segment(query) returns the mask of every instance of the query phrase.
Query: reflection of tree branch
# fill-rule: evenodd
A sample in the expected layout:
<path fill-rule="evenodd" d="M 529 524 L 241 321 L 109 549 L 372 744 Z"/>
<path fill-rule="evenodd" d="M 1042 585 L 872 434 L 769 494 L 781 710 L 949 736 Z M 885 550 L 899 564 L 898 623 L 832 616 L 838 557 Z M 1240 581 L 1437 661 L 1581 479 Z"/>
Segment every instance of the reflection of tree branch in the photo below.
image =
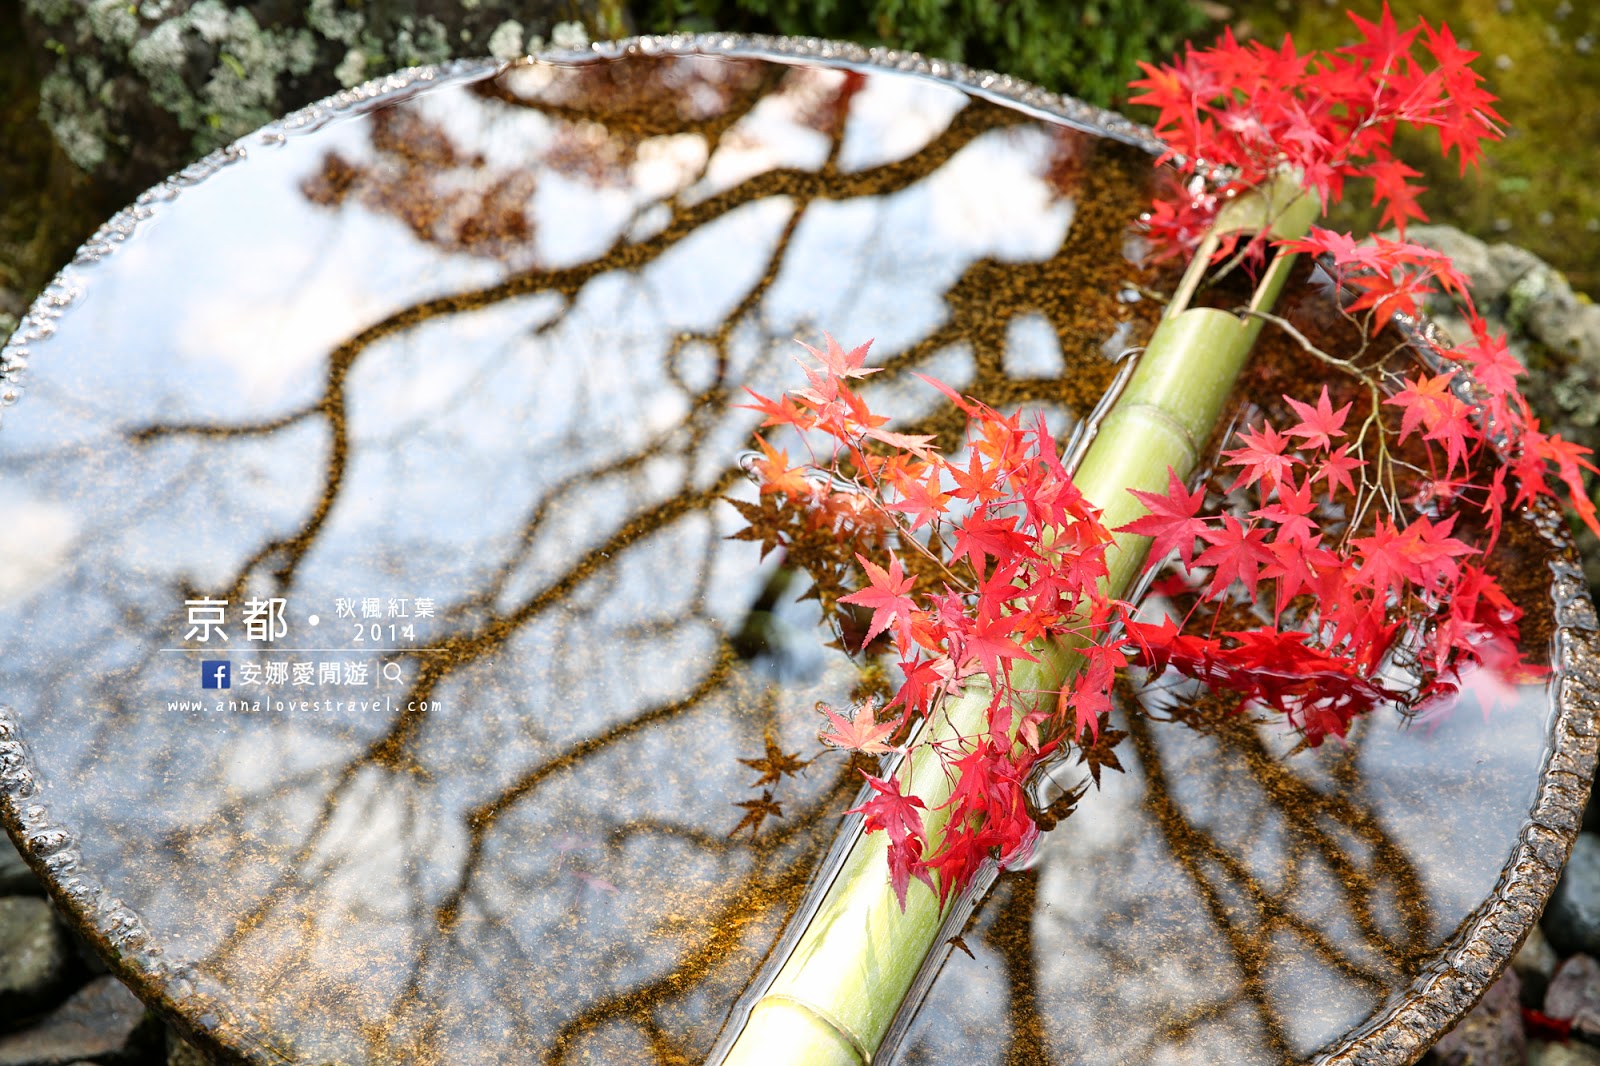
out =
<path fill-rule="evenodd" d="M 494 797 L 471 808 L 463 819 L 468 835 L 466 853 L 460 863 L 456 885 L 436 905 L 410 963 L 410 976 L 389 1012 L 393 1017 L 406 1018 L 419 1009 L 423 978 L 439 941 L 449 941 L 463 913 L 463 903 L 471 892 L 482 862 L 485 844 L 501 817 L 555 774 L 569 770 L 591 756 L 645 730 L 693 710 L 725 683 L 727 672 L 737 660 L 725 643 L 715 663 L 692 689 L 679 698 L 656 705 L 601 732 L 590 735 L 534 766 Z M 421 1039 L 426 1046 L 436 1039 L 436 1014 L 425 1020 Z M 429 1055 L 417 1052 L 426 1061 L 432 1061 Z"/>
<path fill-rule="evenodd" d="M 1009 996 L 1007 1006 L 1009 1038 L 1003 1061 L 1009 1066 L 1050 1066 L 1054 1061 L 1047 1037 L 1044 1015 L 1039 1006 L 1032 924 L 1038 901 L 1038 875 L 1036 870 L 1028 869 L 1008 874 L 1002 881 L 1005 894 L 986 933 L 986 939 L 1000 951 L 1004 959 Z"/>
<path fill-rule="evenodd" d="M 653 1013 L 664 1001 L 685 995 L 691 987 L 684 976 L 701 976 L 737 957 L 736 949 L 747 927 L 766 913 L 781 912 L 785 919 L 750 970 L 757 972 L 782 938 L 783 926 L 793 917 L 812 869 L 832 844 L 833 823 L 818 815 L 838 810 L 859 785 L 851 764 L 845 764 L 813 809 L 795 816 L 788 824 L 767 836 L 767 846 L 757 857 L 757 865 L 744 882 L 727 894 L 727 902 L 702 918 L 700 926 L 708 933 L 702 943 L 687 946 L 671 971 L 638 987 L 598 1000 L 561 1026 L 543 1058 L 547 1066 L 562 1066 L 574 1052 L 576 1044 L 585 1034 L 599 1030 L 606 1022 L 626 1017 L 649 1031 L 655 1024 Z M 786 865 L 771 869 L 771 858 L 792 838 L 803 838 L 802 852 Z M 692 1060 L 660 1057 L 661 1066 Z"/>
<path fill-rule="evenodd" d="M 213 423 L 154 423 L 135 429 L 126 430 L 123 436 L 132 443 L 142 444 L 168 436 L 191 436 L 215 439 L 225 439 L 269 435 L 323 412 L 323 406 L 319 403 L 293 410 L 277 417 L 259 422 L 221 425 Z"/>
<path fill-rule="evenodd" d="M 399 713 L 386 734 L 370 745 L 366 758 L 389 769 L 412 768 L 405 749 L 429 713 L 424 709 L 436 686 L 454 671 L 495 652 L 521 628 L 569 595 L 585 580 L 634 543 L 687 514 L 711 508 L 743 474 L 735 468 L 726 470 L 706 490 L 676 496 L 636 513 L 602 542 L 584 552 L 572 566 L 510 611 L 488 617 L 470 633 L 451 636 L 435 642 L 442 653 L 423 660 L 406 701 L 417 708 Z"/>
<path fill-rule="evenodd" d="M 588 106 L 520 95 L 511 89 L 506 75 L 474 83 L 473 94 L 518 109 L 533 110 L 553 119 L 573 124 L 604 122 L 609 126 L 625 125 L 630 137 L 640 140 L 650 137 L 694 133 L 702 134 L 712 144 L 751 112 L 794 69 L 765 63 L 746 66 L 743 82 L 721 82 L 716 87 L 726 91 L 726 99 L 705 118 L 686 117 L 679 103 L 682 88 L 649 75 L 683 69 L 672 58 L 630 57 L 624 84 L 611 79 L 612 68 L 600 62 L 574 73 L 578 96 L 593 102 Z M 630 105 L 617 106 L 624 92 L 634 97 Z M 655 64 L 655 71 L 639 69 L 646 64 Z"/>
<path fill-rule="evenodd" d="M 355 446 L 346 439 L 346 380 L 365 350 L 435 319 L 473 312 L 527 293 L 552 292 L 564 300 L 558 323 L 576 307 L 585 285 L 606 273 L 643 274 L 677 244 L 742 206 L 768 197 L 789 197 L 793 206 L 757 281 L 714 328 L 675 337 L 668 345 L 667 375 L 689 399 L 690 414 L 628 453 L 560 478 L 525 509 L 496 571 L 450 607 L 440 656 L 422 661 L 406 701 L 425 704 L 446 678 L 507 648 L 532 622 L 573 598 L 618 590 L 617 556 L 668 525 L 710 510 L 742 475 L 718 455 L 708 487 L 694 472 L 703 443 L 727 424 L 731 338 L 744 322 L 758 320 L 802 218 L 816 197 L 838 200 L 891 195 L 930 175 L 975 137 L 1021 118 L 975 103 L 958 112 L 950 126 L 911 158 L 855 174 L 837 174 L 838 136 L 823 171 L 772 170 L 675 212 L 665 231 L 631 244 L 624 235 L 594 261 L 555 270 L 528 270 L 484 288 L 414 304 L 370 325 L 331 352 L 320 402 L 269 422 L 241 426 L 151 425 L 128 433 L 137 444 L 165 436 L 258 437 L 314 416 L 327 417 L 333 430 L 320 503 L 294 534 L 265 543 L 237 573 L 236 593 L 265 561 L 285 587 L 326 528 Z M 889 379 L 955 344 L 971 344 L 976 369 L 969 391 L 999 408 L 1044 402 L 1084 411 L 1115 371 L 1099 350 L 1111 323 L 1153 319 L 1156 304 L 1120 305 L 1114 294 L 1130 272 L 1118 253 L 1130 207 L 1139 200 L 1147 160 L 1109 151 L 1083 174 L 1070 240 L 1042 263 L 972 261 L 944 294 L 948 320 L 887 360 Z M 404 886 L 410 972 L 388 1016 L 419 1034 L 407 1053 L 433 1057 L 454 1005 L 433 1003 L 422 994 L 452 952 L 485 968 L 538 962 L 517 923 L 496 909 L 484 884 L 500 873 L 492 861 L 504 814 L 533 797 L 554 775 L 593 768 L 603 752 L 686 714 L 726 684 L 737 657 L 724 636 L 715 662 L 687 693 L 641 711 L 544 759 L 463 815 L 469 843 L 449 892 L 430 906 L 416 860 L 407 863 Z M 832 829 L 824 817 L 856 783 L 846 769 L 814 811 L 798 812 L 754 841 L 731 841 L 702 826 L 641 817 L 609 830 L 610 848 L 644 836 L 667 838 L 728 863 L 753 853 L 754 869 L 686 942 L 669 974 L 579 1007 L 547 1051 L 551 1063 L 574 1058 L 583 1039 L 611 1021 L 635 1025 L 661 1062 L 689 1059 L 695 1042 L 661 1021 L 661 1007 L 687 997 L 697 981 L 737 981 L 754 946 L 740 953 L 752 922 L 786 922 Z M 1288 933 L 1336 973 L 1382 993 L 1394 983 L 1380 968 L 1359 966 L 1312 922 L 1252 881 L 1249 865 L 1193 823 L 1168 790 L 1151 738 L 1139 724 L 1154 812 L 1247 979 L 1240 991 L 1169 1018 L 1162 1031 L 1171 1039 L 1248 1001 L 1255 1007 L 1274 1051 L 1285 1052 L 1287 1028 L 1271 1009 L 1264 978 L 1274 931 Z M 1364 938 L 1391 964 L 1409 967 L 1426 935 L 1426 897 L 1405 857 L 1356 798 L 1323 798 L 1275 762 L 1257 739 L 1224 731 L 1219 740 L 1271 797 L 1271 814 L 1281 805 L 1295 834 L 1337 874 Z M 333 861 L 319 856 L 335 820 L 351 814 L 352 786 L 366 770 L 423 772 L 417 748 L 428 711 L 403 712 L 346 765 L 305 776 L 332 782 L 303 840 L 281 863 L 277 880 L 236 918 L 207 964 L 218 970 L 278 911 L 287 925 L 302 919 L 299 894 L 313 902 Z M 998 944 L 1003 926 L 1010 998 L 1008 1062 L 1046 1062 L 1051 1050 L 1039 1008 L 1028 918 L 1037 900 L 1032 873 L 1009 877 L 989 934 Z M 498 606 L 562 509 L 580 504 L 579 489 L 608 490 L 612 476 L 629 490 L 631 515 L 614 529 L 591 531 L 597 542 L 514 604 Z M 1028 311 L 1037 311 L 1056 329 L 1067 367 L 1058 377 L 1018 380 L 1004 372 L 1007 329 Z M 1391 944 L 1373 917 L 1374 880 L 1326 827 L 1329 818 L 1353 832 L 1391 869 L 1404 869 L 1397 892 L 1414 938 Z M 659 503 L 631 472 L 663 454 L 684 463 L 683 483 Z M 697 391 L 675 365 L 689 341 L 703 341 L 717 352 L 716 380 Z M 581 654 L 584 621 L 602 612 L 585 606 L 554 623 L 557 658 Z M 676 631 L 689 618 L 713 619 L 702 605 L 676 618 L 615 627 L 625 639 Z M 404 852 L 422 854 L 416 790 L 402 787 Z M 713 143 L 760 100 L 762 88 L 699 128 Z M 272 963 L 277 973 L 309 957 L 318 937 L 311 929 Z M 511 995 L 503 1005 L 511 1023 L 532 1032 L 540 1028 L 539 1014 Z M 706 597 L 716 542 L 707 538 L 691 604 Z M 254 796 L 211 813 L 207 825 L 234 823 L 257 802 Z M 771 699 L 742 710 L 739 724 L 776 718 Z M 571 676 L 552 677 L 544 696 L 559 701 Z M 198 827 L 173 835 L 181 841 L 201 839 L 211 830 Z M 779 870 L 775 857 L 786 848 L 801 854 Z M 478 914 L 495 939 L 462 922 Z M 565 110 L 518 100 L 566 119 Z M 1301 870 L 1291 863 L 1285 877 L 1292 887 Z M 1246 914 L 1229 910 L 1242 893 Z M 575 418 L 574 448 L 585 444 Z"/>
<path fill-rule="evenodd" d="M 316 410 L 329 420 L 331 437 L 321 493 L 311 513 L 294 534 L 269 541 L 241 565 L 230 590 L 233 598 L 244 598 L 251 572 L 266 561 L 277 560 L 273 575 L 281 589 L 290 586 L 301 561 L 316 540 L 341 492 L 349 456 L 344 383 L 359 356 L 378 341 L 431 320 L 482 308 L 519 296 L 552 290 L 572 300 L 589 280 L 613 270 L 637 272 L 700 228 L 755 199 L 785 195 L 804 202 L 822 195 L 884 196 L 897 192 L 931 173 L 972 140 L 993 127 L 1025 121 L 1019 114 L 969 106 L 956 114 L 949 126 L 920 152 L 908 158 L 840 178 L 793 168 L 765 171 L 732 188 L 681 210 L 661 233 L 634 244 L 621 239 L 596 260 L 561 269 L 525 271 L 495 285 L 420 302 L 396 311 L 337 346 L 330 355 L 323 396 L 314 407 L 291 417 L 297 420 Z M 194 433 L 192 424 L 168 426 L 157 424 L 135 431 L 141 440 L 177 432 Z M 216 427 L 204 435 L 229 437 L 237 427 Z M 243 432 L 251 436 L 264 430 L 250 425 Z"/>
<path fill-rule="evenodd" d="M 1419 871 L 1404 850 L 1394 842 L 1369 810 L 1357 806 L 1348 787 L 1358 785 L 1347 776 L 1346 789 L 1329 794 L 1316 790 L 1290 771 L 1286 764 L 1273 756 L 1253 729 L 1219 729 L 1217 739 L 1239 754 L 1261 788 L 1274 798 L 1274 809 L 1319 853 L 1340 882 L 1352 917 L 1368 943 L 1400 971 L 1408 973 L 1415 969 L 1429 951 L 1433 921 Z M 1383 869 L 1393 882 L 1402 919 L 1400 935 L 1405 939 L 1398 944 L 1377 926 L 1372 907 L 1378 888 L 1369 869 Z M 1373 862 L 1365 866 L 1350 856 L 1318 822 L 1319 815 L 1345 827 L 1373 849 Z"/>
<path fill-rule="evenodd" d="M 1166 776 L 1147 721 L 1139 714 L 1128 715 L 1128 730 L 1145 777 L 1146 804 L 1169 843 L 1172 857 L 1184 868 L 1222 938 L 1239 974 L 1242 991 L 1254 1007 L 1271 1054 L 1283 1062 L 1292 1058 L 1283 1023 L 1271 1008 L 1264 973 L 1270 956 L 1264 928 L 1248 932 L 1235 921 L 1223 894 L 1208 876 L 1200 856 L 1217 859 L 1222 849 L 1187 821 L 1167 787 Z"/>
<path fill-rule="evenodd" d="M 435 911 L 426 926 L 431 932 L 413 957 L 412 976 L 396 1010 L 397 1015 L 413 1006 L 435 937 L 450 938 L 481 858 L 484 841 L 498 817 L 552 774 L 650 726 L 688 711 L 720 686 L 733 657 L 726 645 L 716 665 L 685 697 L 654 707 L 596 737 L 592 736 L 536 767 L 489 805 L 476 806 L 467 817 L 471 841 L 457 887 Z M 313 885 L 305 866 L 330 828 L 339 803 L 361 769 L 371 761 L 371 753 L 346 765 L 324 801 L 308 835 L 294 855 L 281 866 L 282 872 L 255 905 L 240 913 L 208 957 L 209 966 L 219 969 L 233 953 L 240 949 L 267 915 L 299 895 L 308 895 Z M 317 937 L 307 934 L 296 951 L 301 954 L 313 950 Z"/>
<path fill-rule="evenodd" d="M 806 203 L 818 194 L 840 195 L 821 176 L 799 171 L 772 171 L 686 209 L 658 236 L 632 245 L 619 244 L 599 260 L 557 271 L 531 271 L 478 291 L 419 303 L 389 316 L 341 344 L 331 355 L 323 400 L 313 409 L 328 416 L 335 432 L 326 467 L 324 492 L 315 511 L 295 535 L 265 544 L 239 572 L 239 588 L 260 562 L 279 556 L 278 578 L 285 586 L 321 530 L 342 485 L 349 445 L 344 433 L 344 382 L 360 354 L 382 339 L 440 316 L 470 311 L 537 290 L 561 293 L 571 307 L 581 286 L 602 273 L 619 269 L 637 272 L 682 239 L 735 208 L 762 196 L 788 195 L 796 204 L 758 284 L 746 293 L 713 337 L 722 371 L 727 365 L 726 343 L 740 317 L 755 310 L 771 284 Z M 443 638 L 444 655 L 423 662 L 407 702 L 425 703 L 440 680 L 461 666 L 493 652 L 530 620 L 567 596 L 609 559 L 638 539 L 694 510 L 706 508 L 735 483 L 740 473 L 733 467 L 723 470 L 706 491 L 678 496 L 640 512 L 547 585 L 510 610 L 489 616 L 470 632 Z M 370 764 L 394 769 L 411 764 L 403 753 L 427 712 L 403 713 L 383 736 L 341 771 L 306 839 L 260 902 L 241 916 L 212 958 L 219 965 L 274 908 L 310 886 L 303 866 L 330 828 L 334 811 L 362 767 Z M 528 774 L 491 804 L 478 806 L 468 819 L 472 841 L 457 889 L 423 926 L 449 941 L 481 858 L 483 846 L 499 812 L 518 802 L 551 773 L 589 757 L 608 743 L 689 706 L 677 703 L 651 712 L 631 726 L 587 741 Z M 925 151 L 907 160 L 848 177 L 851 195 L 887 195 L 925 176 L 994 122 L 981 108 L 969 108 Z M 990 262 L 968 270 L 955 293 L 964 309 L 957 317 L 961 326 L 977 325 L 977 297 L 992 309 L 993 285 L 1008 267 Z M 543 496 L 525 524 L 512 560 L 498 572 L 497 590 L 534 541 L 550 506 L 562 495 L 560 486 Z M 727 401 L 720 372 L 716 385 L 694 399 L 687 454 L 692 454 L 706 430 L 705 413 Z M 984 346 L 982 363 L 998 387 L 1003 384 L 1003 332 Z M 412 1003 L 431 950 L 426 944 L 414 956 L 413 979 L 399 1006 L 403 1013 Z M 183 431 L 185 427 L 148 427 L 140 432 L 140 440 Z M 619 472 L 645 459 L 648 449 L 610 464 Z M 573 488 L 596 471 L 566 479 Z M 909 365 L 923 353 L 919 349 L 902 357 Z M 230 436 L 228 427 L 219 427 L 212 436 Z M 1097 214 L 1085 209 L 1078 225 Z M 256 427 L 238 427 L 243 436 Z"/>
<path fill-rule="evenodd" d="M 1146 806 L 1168 842 L 1168 852 L 1187 875 L 1239 973 L 1239 993 L 1213 1003 L 1198 1005 L 1165 1021 L 1158 1036 L 1168 1040 L 1182 1039 L 1200 1022 L 1217 1017 L 1241 1003 L 1249 1003 L 1259 1019 L 1268 1048 L 1274 1056 L 1290 1057 L 1286 1027 L 1264 977 L 1278 954 L 1271 947 L 1274 932 L 1289 933 L 1334 972 L 1367 988 L 1375 1003 L 1401 985 L 1429 955 L 1432 920 L 1419 872 L 1408 856 L 1355 800 L 1349 787 L 1330 795 L 1317 791 L 1272 756 L 1248 719 L 1236 716 L 1208 722 L 1206 731 L 1222 749 L 1224 766 L 1240 763 L 1237 775 L 1263 794 L 1262 812 L 1280 818 L 1289 832 L 1279 891 L 1269 893 L 1246 862 L 1188 819 L 1168 788 L 1164 766 L 1147 718 L 1133 713 L 1127 725 L 1145 778 Z M 1375 952 L 1394 968 L 1375 968 L 1357 962 L 1338 942 L 1295 908 L 1294 900 L 1309 863 L 1320 860 L 1332 874 L 1349 918 L 1361 935 L 1356 944 Z M 1377 926 L 1372 909 L 1378 886 L 1371 870 L 1385 870 L 1385 884 L 1392 880 L 1406 923 L 1405 941 L 1397 944 Z M 1369 845 L 1375 859 L 1365 865 L 1345 851 L 1326 827 L 1329 819 Z M 1250 904 L 1242 910 L 1232 902 L 1241 898 Z"/>

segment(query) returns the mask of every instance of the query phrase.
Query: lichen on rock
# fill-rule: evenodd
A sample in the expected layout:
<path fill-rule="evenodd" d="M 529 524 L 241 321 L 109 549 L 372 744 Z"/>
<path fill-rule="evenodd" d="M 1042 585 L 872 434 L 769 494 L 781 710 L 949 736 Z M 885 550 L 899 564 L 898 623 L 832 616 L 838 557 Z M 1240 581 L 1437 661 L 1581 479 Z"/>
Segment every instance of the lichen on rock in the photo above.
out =
<path fill-rule="evenodd" d="M 575 10 L 566 0 L 477 0 L 473 3 L 307 0 L 289 5 L 273 0 L 23 0 L 23 22 L 42 72 L 40 114 L 71 161 L 123 196 L 130 196 L 199 156 L 317 98 L 402 67 L 440 62 L 459 56 L 520 55 L 553 30 L 560 47 L 586 47 L 590 35 L 583 22 L 555 23 Z M 597 0 L 586 0 L 575 9 L 598 27 L 603 17 Z"/>

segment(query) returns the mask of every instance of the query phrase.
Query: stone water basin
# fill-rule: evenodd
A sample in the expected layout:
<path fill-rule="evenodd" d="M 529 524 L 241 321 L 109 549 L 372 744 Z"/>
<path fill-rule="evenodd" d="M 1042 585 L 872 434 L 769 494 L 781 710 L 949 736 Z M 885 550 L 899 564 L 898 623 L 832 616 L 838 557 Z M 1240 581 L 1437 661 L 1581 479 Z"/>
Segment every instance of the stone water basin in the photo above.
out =
<path fill-rule="evenodd" d="M 700 1062 L 732 1023 L 799 904 L 860 782 L 849 762 L 817 745 L 816 701 L 843 702 L 870 681 L 821 628 L 804 579 L 746 539 L 728 498 L 755 498 L 740 463 L 758 416 L 735 407 L 747 385 L 771 396 L 798 382 L 794 338 L 874 339 L 875 393 L 953 444 L 954 417 L 910 372 L 934 374 L 998 407 L 1042 407 L 1064 432 L 1083 419 L 1157 316 L 1164 275 L 1137 266 L 1127 228 L 1149 196 L 1151 142 L 1138 126 L 1004 78 L 823 42 L 671 38 L 499 67 L 469 63 L 406 73 L 298 113 L 161 186 L 110 223 L 46 293 L 7 349 L 0 503 L 0 816 L 65 912 L 131 986 L 221 1059 L 252 1062 Z M 1408 1062 L 1474 1002 L 1538 915 L 1576 830 L 1595 759 L 1593 613 L 1557 522 L 1529 515 L 1504 546 L 1528 612 L 1523 631 L 1556 669 L 1488 717 L 1465 709 L 1431 730 L 1373 715 L 1345 743 L 1298 751 L 1292 736 L 1241 716 L 1168 723 L 1127 716 L 1121 763 L 1025 870 L 1003 875 L 902 1029 L 898 1057 L 915 1062 Z M 1338 344 L 1325 297 L 1301 284 L 1284 305 L 1296 325 Z M 1247 394 L 1305 372 L 1288 343 L 1269 337 Z M 1155 684 L 1123 697 L 1171 710 Z"/>

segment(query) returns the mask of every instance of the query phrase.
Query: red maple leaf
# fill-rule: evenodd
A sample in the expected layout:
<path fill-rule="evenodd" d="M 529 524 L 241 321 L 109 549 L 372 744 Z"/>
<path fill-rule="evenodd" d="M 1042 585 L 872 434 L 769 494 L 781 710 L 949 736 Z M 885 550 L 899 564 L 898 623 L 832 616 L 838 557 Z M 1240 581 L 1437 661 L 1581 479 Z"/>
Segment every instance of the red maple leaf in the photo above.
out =
<path fill-rule="evenodd" d="M 776 401 L 769 399 L 748 386 L 744 386 L 744 390 L 757 402 L 753 404 L 734 405 L 739 408 L 760 411 L 765 417 L 761 427 L 788 424 L 804 429 L 810 427 L 810 417 L 797 405 L 790 401 L 786 395 Z"/>
<path fill-rule="evenodd" d="M 895 483 L 895 487 L 902 497 L 900 501 L 887 504 L 888 509 L 906 514 L 912 519 L 910 528 L 913 532 L 925 524 L 938 519 L 944 514 L 952 497 L 940 491 L 941 475 L 939 465 L 929 463 L 922 477 L 908 477 Z"/>
<path fill-rule="evenodd" d="M 1403 390 L 1383 402 L 1402 408 L 1403 413 L 1400 434 L 1402 442 L 1420 427 L 1431 428 L 1464 406 L 1450 391 L 1453 376 L 1447 372 L 1418 379 L 1405 379 Z"/>
<path fill-rule="evenodd" d="M 1001 678 L 1003 664 L 1016 660 L 1036 661 L 1036 659 L 1008 636 L 1026 621 L 1016 615 L 988 617 L 980 616 L 972 624 L 963 644 L 964 660 L 977 659 L 987 676 L 997 681 Z"/>
<path fill-rule="evenodd" d="M 1384 210 L 1379 222 L 1380 226 L 1394 225 L 1403 235 L 1408 219 L 1427 221 L 1427 216 L 1416 203 L 1416 195 L 1424 190 L 1422 186 L 1408 183 L 1405 179 L 1420 176 L 1421 172 L 1396 159 L 1388 158 L 1376 160 L 1362 168 L 1360 173 L 1373 179 L 1372 205 L 1384 204 Z"/>
<path fill-rule="evenodd" d="M 833 337 L 825 332 L 825 350 L 820 351 L 802 341 L 798 342 L 820 362 L 821 369 L 828 375 L 839 380 L 864 377 L 879 372 L 882 368 L 868 368 L 864 366 L 865 358 L 873 340 L 868 341 L 846 352 Z"/>
<path fill-rule="evenodd" d="M 857 553 L 857 559 L 866 572 L 870 582 L 869 587 L 839 598 L 841 602 L 872 608 L 873 612 L 867 633 L 860 645 L 864 648 L 891 624 L 897 624 L 896 642 L 903 652 L 909 644 L 913 618 L 916 608 L 909 593 L 914 583 L 914 578 L 906 576 L 897 557 L 890 551 L 890 565 L 887 571 Z"/>
<path fill-rule="evenodd" d="M 875 794 L 847 814 L 862 814 L 866 832 L 884 831 L 889 838 L 889 864 L 891 885 L 903 912 L 910 876 L 916 875 L 931 887 L 932 883 L 921 860 L 925 835 L 919 809 L 925 809 L 925 804 L 919 796 L 902 794 L 899 779 L 892 775 L 883 780 L 862 770 L 862 776 Z"/>
<path fill-rule="evenodd" d="M 760 493 L 781 493 L 791 498 L 800 499 L 809 495 L 811 488 L 801 467 L 789 467 L 787 451 L 774 449 L 762 436 L 757 435 L 756 439 L 765 457 L 751 461 L 751 467 L 761 480 Z"/>
<path fill-rule="evenodd" d="M 1196 517 L 1205 500 L 1204 487 L 1197 487 L 1191 495 L 1170 465 L 1168 469 L 1169 485 L 1165 494 L 1132 489 L 1128 490 L 1150 513 L 1114 531 L 1120 533 L 1130 533 L 1153 538 L 1146 565 L 1153 568 L 1176 548 L 1186 568 L 1192 566 L 1196 538 L 1205 527 L 1203 520 Z"/>
<path fill-rule="evenodd" d="M 1269 423 L 1263 422 L 1259 428 L 1251 427 L 1239 435 L 1245 447 L 1223 452 L 1229 458 L 1228 465 L 1243 467 L 1242 472 L 1230 488 L 1230 492 L 1260 481 L 1267 492 L 1289 474 L 1298 459 L 1285 453 L 1291 441 Z"/>
<path fill-rule="evenodd" d="M 1215 567 L 1206 595 L 1211 599 L 1219 598 L 1236 579 L 1242 582 L 1248 594 L 1254 597 L 1262 566 L 1272 563 L 1275 559 L 1265 545 L 1266 531 L 1253 525 L 1246 527 L 1232 516 L 1224 516 L 1222 530 L 1206 528 L 1199 536 L 1211 546 L 1196 559 L 1196 565 Z"/>
<path fill-rule="evenodd" d="M 1296 540 L 1307 542 L 1313 540 L 1318 523 L 1311 517 L 1315 507 L 1310 482 L 1298 487 L 1290 480 L 1278 485 L 1276 500 L 1250 512 L 1251 516 L 1271 521 L 1277 525 L 1274 542 Z"/>
<path fill-rule="evenodd" d="M 1369 22 L 1353 11 L 1345 12 L 1362 36 L 1362 44 L 1344 46 L 1339 51 L 1354 58 L 1364 60 L 1373 68 L 1384 70 L 1391 66 L 1399 56 L 1410 52 L 1414 40 L 1418 32 L 1417 27 L 1400 33 L 1385 0 L 1378 23 Z"/>
<path fill-rule="evenodd" d="M 955 547 L 951 554 L 951 563 L 957 562 L 964 557 L 969 559 L 975 573 L 983 574 L 988 556 L 1004 560 L 1028 548 L 1030 538 L 1016 529 L 1016 518 L 1011 515 L 991 515 L 986 506 L 981 506 L 955 530 Z"/>
<path fill-rule="evenodd" d="M 964 470 L 952 463 L 947 468 L 956 485 L 953 495 L 958 498 L 983 503 L 999 499 L 1003 494 L 999 484 L 999 471 L 996 465 L 986 466 L 978 449 L 971 449 L 968 468 Z"/>
<path fill-rule="evenodd" d="M 1332 409 L 1327 386 L 1323 385 L 1318 401 L 1314 407 L 1285 395 L 1285 400 L 1302 421 L 1285 429 L 1285 436 L 1302 438 L 1304 447 L 1319 450 L 1332 449 L 1332 437 L 1342 437 L 1346 435 L 1343 427 L 1352 406 L 1349 402 L 1337 411 Z"/>
<path fill-rule="evenodd" d="M 1329 497 L 1341 486 L 1349 493 L 1354 494 L 1355 488 L 1350 473 L 1365 466 L 1366 462 L 1348 455 L 1349 446 L 1342 445 L 1316 464 L 1309 482 L 1314 486 L 1320 481 L 1327 481 Z"/>

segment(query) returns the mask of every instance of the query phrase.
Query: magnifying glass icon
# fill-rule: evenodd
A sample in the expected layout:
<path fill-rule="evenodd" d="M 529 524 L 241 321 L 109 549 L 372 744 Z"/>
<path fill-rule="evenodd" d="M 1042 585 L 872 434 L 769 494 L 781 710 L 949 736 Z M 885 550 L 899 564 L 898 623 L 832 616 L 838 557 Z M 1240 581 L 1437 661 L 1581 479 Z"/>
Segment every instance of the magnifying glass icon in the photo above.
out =
<path fill-rule="evenodd" d="M 402 680 L 402 668 L 398 662 L 390 662 L 384 664 L 382 668 L 382 675 L 385 680 L 398 683 Z"/>

